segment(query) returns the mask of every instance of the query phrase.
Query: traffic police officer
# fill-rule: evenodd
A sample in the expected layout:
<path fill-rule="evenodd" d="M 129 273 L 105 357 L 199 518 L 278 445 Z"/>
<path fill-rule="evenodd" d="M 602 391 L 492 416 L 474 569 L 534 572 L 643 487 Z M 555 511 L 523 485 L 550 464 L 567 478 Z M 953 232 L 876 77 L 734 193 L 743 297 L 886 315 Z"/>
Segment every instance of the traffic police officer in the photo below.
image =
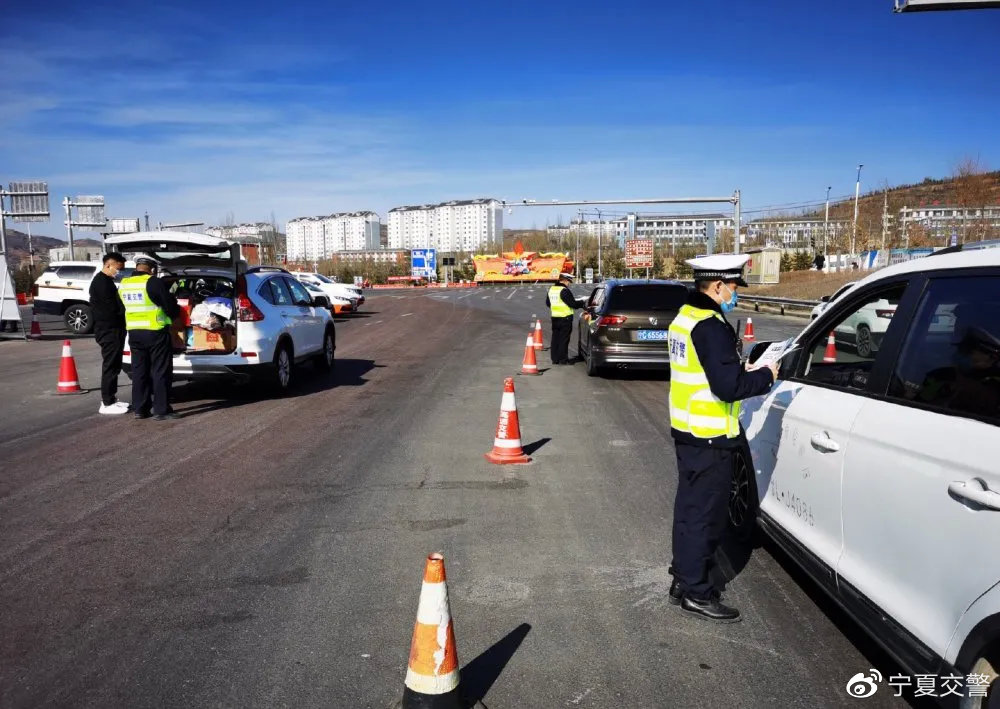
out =
<path fill-rule="evenodd" d="M 714 556 L 726 528 L 730 488 L 735 460 L 746 440 L 738 419 L 741 400 L 766 393 L 777 378 L 777 365 L 748 372 L 740 362 L 738 335 L 723 315 L 736 306 L 738 286 L 746 286 L 741 272 L 749 257 L 737 255 L 713 255 L 685 261 L 693 268 L 695 287 L 669 327 L 671 431 L 677 455 L 679 477 L 674 510 L 671 571 L 674 577 L 669 593 L 671 602 L 690 614 L 709 621 L 729 623 L 741 620 L 740 611 L 720 603 L 720 594 L 710 576 Z"/>
<path fill-rule="evenodd" d="M 582 307 L 567 286 L 573 281 L 574 275 L 563 272 L 559 274 L 558 282 L 551 286 L 546 296 L 545 303 L 551 310 L 552 342 L 550 352 L 551 360 L 553 365 L 566 365 L 570 364 L 568 353 L 571 336 L 574 310 Z"/>
<path fill-rule="evenodd" d="M 179 417 L 170 409 L 169 396 L 172 377 L 172 348 L 169 332 L 171 321 L 181 313 L 177 302 L 163 281 L 153 275 L 157 261 L 147 257 L 138 257 L 134 275 L 122 280 L 119 290 L 119 295 L 125 307 L 125 320 L 132 360 L 132 407 L 136 419 L 149 418 L 151 411 L 155 420 L 167 420 Z"/>

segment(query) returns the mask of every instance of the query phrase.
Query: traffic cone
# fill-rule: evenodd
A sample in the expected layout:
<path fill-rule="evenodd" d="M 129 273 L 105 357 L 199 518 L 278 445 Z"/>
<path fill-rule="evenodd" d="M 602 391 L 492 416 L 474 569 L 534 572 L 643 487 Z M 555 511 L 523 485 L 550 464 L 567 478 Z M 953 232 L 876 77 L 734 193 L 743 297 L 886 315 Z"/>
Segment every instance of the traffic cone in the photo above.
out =
<path fill-rule="evenodd" d="M 29 335 L 29 338 L 34 339 L 40 339 L 42 335 L 39 324 L 36 316 L 33 311 Z"/>
<path fill-rule="evenodd" d="M 504 380 L 504 388 L 493 448 L 491 452 L 485 454 L 486 459 L 495 464 L 528 463 L 532 459 L 525 455 L 521 446 L 519 425 L 515 399 L 514 380 L 510 376 Z"/>
<path fill-rule="evenodd" d="M 835 335 L 832 330 L 829 334 L 823 360 L 824 363 L 837 363 L 837 352 L 835 342 Z"/>
<path fill-rule="evenodd" d="M 755 341 L 754 329 L 752 322 L 752 318 L 748 317 L 747 320 L 744 333 L 742 338 L 745 343 L 750 343 Z"/>
<path fill-rule="evenodd" d="M 534 315 L 532 317 L 535 319 L 535 323 L 533 335 L 533 347 L 540 350 L 544 349 L 542 327 L 539 319 Z"/>
<path fill-rule="evenodd" d="M 526 375 L 540 375 L 535 355 L 535 347 L 530 334 L 527 339 L 522 365 L 522 369 L 519 374 Z"/>
<path fill-rule="evenodd" d="M 459 670 L 454 632 L 450 611 L 443 554 L 433 553 L 427 557 L 406 675 L 401 709 L 460 709 L 464 704 L 459 689 Z"/>
<path fill-rule="evenodd" d="M 76 366 L 71 349 L 71 344 L 69 340 L 65 340 L 63 344 L 61 362 L 57 387 L 57 392 L 61 394 L 70 393 L 81 393 L 82 390 L 79 384 Z"/>

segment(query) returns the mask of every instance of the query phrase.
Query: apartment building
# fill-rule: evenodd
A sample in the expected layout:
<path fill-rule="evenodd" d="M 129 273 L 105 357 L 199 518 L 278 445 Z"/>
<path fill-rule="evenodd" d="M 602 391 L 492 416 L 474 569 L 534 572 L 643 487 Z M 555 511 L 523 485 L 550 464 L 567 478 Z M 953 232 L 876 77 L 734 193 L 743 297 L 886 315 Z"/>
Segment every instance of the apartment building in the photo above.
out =
<path fill-rule="evenodd" d="M 966 208 L 950 205 L 932 205 L 934 206 L 904 207 L 899 211 L 899 221 L 904 234 L 914 225 L 919 225 L 929 232 L 933 237 L 944 242 L 948 240 L 953 232 L 962 240 L 977 240 L 993 238 L 1000 234 L 1000 205 L 990 205 L 980 208 Z"/>
<path fill-rule="evenodd" d="M 468 200 L 457 200 L 431 205 L 401 206 L 390 210 L 388 216 L 388 249 L 435 248 L 441 252 L 474 251 L 485 243 L 498 242 L 503 238 L 502 209 L 498 200 L 490 198 Z"/>
<path fill-rule="evenodd" d="M 749 222 L 746 227 L 747 243 L 772 246 L 806 248 L 812 246 L 821 247 L 824 242 L 824 236 L 828 233 L 831 240 L 835 239 L 842 234 L 851 232 L 852 220 L 829 220 L 828 224 L 822 219 L 791 219 L 762 219 Z"/>
<path fill-rule="evenodd" d="M 287 255 L 289 261 L 315 261 L 329 259 L 337 252 L 378 249 L 380 245 L 380 233 L 381 225 L 379 216 L 371 210 L 347 213 L 338 213 L 325 216 L 303 217 L 290 220 L 286 225 Z"/>
<path fill-rule="evenodd" d="M 629 238 L 650 238 L 656 241 L 668 242 L 674 244 L 698 244 L 705 243 L 710 235 L 717 238 L 723 229 L 733 230 L 734 219 L 721 213 L 708 214 L 662 215 L 643 215 L 631 214 L 623 218 L 615 219 L 612 223 L 614 236 L 621 242 Z"/>

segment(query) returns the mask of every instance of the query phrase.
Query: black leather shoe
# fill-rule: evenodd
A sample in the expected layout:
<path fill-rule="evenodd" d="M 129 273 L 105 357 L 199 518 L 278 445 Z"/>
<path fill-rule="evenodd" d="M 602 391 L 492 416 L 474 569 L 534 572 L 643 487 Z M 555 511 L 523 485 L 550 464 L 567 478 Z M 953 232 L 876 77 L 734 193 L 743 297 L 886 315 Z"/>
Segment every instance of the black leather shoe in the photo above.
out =
<path fill-rule="evenodd" d="M 133 417 L 137 420 L 140 420 L 150 418 L 150 413 L 135 412 Z"/>
<path fill-rule="evenodd" d="M 180 415 L 174 412 L 170 412 L 165 414 L 158 414 L 153 416 L 154 420 L 158 421 L 175 420 L 181 418 Z"/>
<path fill-rule="evenodd" d="M 681 609 L 691 615 L 707 621 L 718 623 L 733 623 L 740 622 L 742 618 L 739 610 L 723 604 L 717 599 L 702 600 L 684 597 L 681 602 Z"/>
<path fill-rule="evenodd" d="M 671 584 L 668 594 L 668 602 L 672 605 L 676 606 L 681 604 L 684 594 L 678 581 L 674 579 Z"/>

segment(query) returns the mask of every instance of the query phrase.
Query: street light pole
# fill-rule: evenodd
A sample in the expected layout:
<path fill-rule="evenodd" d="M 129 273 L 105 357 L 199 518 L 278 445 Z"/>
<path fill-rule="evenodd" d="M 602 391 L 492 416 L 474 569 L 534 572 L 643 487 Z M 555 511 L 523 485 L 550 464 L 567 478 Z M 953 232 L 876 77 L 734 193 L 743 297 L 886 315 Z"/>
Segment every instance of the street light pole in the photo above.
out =
<path fill-rule="evenodd" d="M 856 248 L 856 239 L 857 225 L 859 210 L 860 175 L 863 164 L 859 164 L 857 170 L 854 215 L 852 230 L 851 249 L 851 255 L 853 258 Z"/>
<path fill-rule="evenodd" d="M 824 225 L 824 239 L 823 250 L 824 260 L 829 258 L 828 246 L 829 234 L 829 197 L 831 189 L 831 185 L 827 187 Z"/>
<path fill-rule="evenodd" d="M 598 221 L 598 281 L 603 283 L 603 270 L 602 247 L 602 238 L 603 234 L 601 209 L 597 209 Z"/>

